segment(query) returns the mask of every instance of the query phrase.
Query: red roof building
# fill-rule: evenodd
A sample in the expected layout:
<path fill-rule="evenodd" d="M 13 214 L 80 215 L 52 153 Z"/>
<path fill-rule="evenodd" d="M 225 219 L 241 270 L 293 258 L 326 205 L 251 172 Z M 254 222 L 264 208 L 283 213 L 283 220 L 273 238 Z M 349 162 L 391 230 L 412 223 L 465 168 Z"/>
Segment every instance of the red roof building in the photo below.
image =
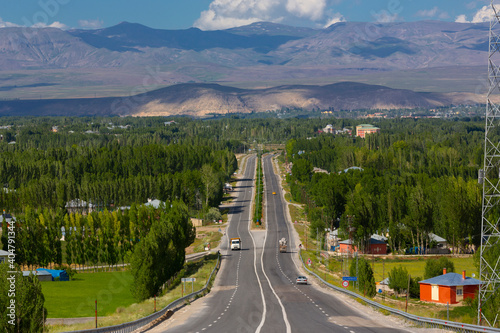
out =
<path fill-rule="evenodd" d="M 466 277 L 466 273 L 464 270 L 462 274 L 452 273 L 446 273 L 446 269 L 443 270 L 443 275 L 424 280 L 419 282 L 420 286 L 420 300 L 425 301 L 446 304 L 458 304 L 466 298 L 474 299 L 475 295 L 479 288 L 481 281 L 470 277 Z"/>
<path fill-rule="evenodd" d="M 369 248 L 364 250 L 363 254 L 387 254 L 387 245 L 384 241 L 373 238 L 371 238 L 369 244 Z M 351 240 L 345 240 L 339 242 L 339 252 L 344 253 L 350 253 L 359 252 L 358 247 L 352 244 Z"/>

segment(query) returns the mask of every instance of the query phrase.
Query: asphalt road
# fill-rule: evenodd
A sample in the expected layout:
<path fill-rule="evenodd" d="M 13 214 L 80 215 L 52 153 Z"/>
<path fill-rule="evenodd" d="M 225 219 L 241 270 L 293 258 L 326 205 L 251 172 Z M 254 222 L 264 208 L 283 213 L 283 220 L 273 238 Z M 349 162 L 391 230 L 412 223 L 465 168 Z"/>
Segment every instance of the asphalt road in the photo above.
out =
<path fill-rule="evenodd" d="M 217 277 L 216 285 L 205 301 L 205 305 L 196 311 L 185 308 L 190 318 L 177 325 L 163 330 L 161 325 L 154 331 L 175 332 L 280 332 L 357 332 L 404 332 L 403 329 L 387 327 L 346 305 L 338 298 L 311 285 L 296 285 L 295 280 L 299 273 L 299 269 L 292 256 L 296 256 L 296 246 L 290 238 L 289 225 L 286 221 L 285 208 L 286 203 L 282 197 L 277 177 L 272 169 L 271 156 L 264 157 L 266 210 L 264 221 L 267 227 L 266 231 L 249 231 L 249 220 L 252 197 L 256 158 L 249 158 L 244 176 L 234 189 L 238 194 L 230 213 L 230 223 L 220 245 L 223 261 L 222 268 Z M 229 249 L 228 238 L 241 237 L 243 246 L 242 251 L 233 251 Z M 279 253 L 278 240 L 284 236 L 288 241 L 288 253 Z"/>
<path fill-rule="evenodd" d="M 290 226 L 286 219 L 284 198 L 280 195 L 281 189 L 272 166 L 271 156 L 266 156 L 264 160 L 264 167 L 267 203 L 266 207 L 268 231 L 264 252 L 264 269 L 284 306 L 288 321 L 292 332 L 405 332 L 400 328 L 393 328 L 384 326 L 359 312 L 344 304 L 342 300 L 329 293 L 324 292 L 309 285 L 295 285 L 295 280 L 299 273 L 298 266 L 291 256 L 296 256 L 297 248 L 290 236 L 289 230 Z M 283 237 L 289 240 L 288 253 L 279 253 L 278 240 Z M 266 322 L 277 324 L 281 321 L 274 317 L 267 317 Z M 286 332 L 286 325 L 282 324 L 279 331 Z M 267 328 L 264 332 L 271 332 Z"/>

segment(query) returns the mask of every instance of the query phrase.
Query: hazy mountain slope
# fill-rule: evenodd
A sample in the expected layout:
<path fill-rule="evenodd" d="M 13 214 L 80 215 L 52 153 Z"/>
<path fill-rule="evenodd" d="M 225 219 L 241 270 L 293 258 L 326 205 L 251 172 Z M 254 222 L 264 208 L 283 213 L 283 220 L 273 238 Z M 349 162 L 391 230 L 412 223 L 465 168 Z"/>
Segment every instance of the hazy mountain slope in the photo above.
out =
<path fill-rule="evenodd" d="M 269 53 L 281 59 L 287 57 L 287 65 L 298 66 L 311 63 L 337 66 L 341 67 L 403 69 L 459 65 L 483 65 L 487 63 L 488 39 L 488 24 L 466 24 L 437 21 L 422 21 L 418 22 L 408 22 L 380 24 L 351 22 L 347 23 L 338 23 L 312 36 L 284 44 L 276 51 Z"/>
<path fill-rule="evenodd" d="M 293 66 L 331 66 L 342 68 L 404 69 L 459 65 L 482 65 L 486 63 L 488 28 L 487 24 L 464 24 L 436 21 L 420 21 L 420 22 L 377 24 L 350 22 L 338 23 L 326 29 L 318 30 L 265 23 L 255 23 L 249 26 L 219 31 L 204 31 L 194 28 L 182 30 L 169 30 L 153 29 L 142 25 L 125 22 L 105 29 L 64 31 L 52 28 L 41 29 L 7 28 L 0 29 L 0 70 L 10 70 L 24 68 L 134 67 L 198 62 L 220 64 L 231 67 L 248 66 L 267 64 Z"/>
<path fill-rule="evenodd" d="M 181 115 L 203 116 L 212 113 L 259 112 L 284 108 L 323 109 L 333 108 L 337 110 L 364 109 L 379 109 L 429 107 L 448 105 L 457 100 L 463 101 L 472 96 L 420 93 L 402 89 L 392 89 L 387 87 L 349 82 L 345 82 L 322 86 L 308 86 L 304 85 L 282 86 L 265 89 L 240 89 L 213 84 L 179 84 L 138 95 L 129 97 L 56 100 L 38 100 L 0 101 L 0 115 L 101 115 L 140 116 Z"/>

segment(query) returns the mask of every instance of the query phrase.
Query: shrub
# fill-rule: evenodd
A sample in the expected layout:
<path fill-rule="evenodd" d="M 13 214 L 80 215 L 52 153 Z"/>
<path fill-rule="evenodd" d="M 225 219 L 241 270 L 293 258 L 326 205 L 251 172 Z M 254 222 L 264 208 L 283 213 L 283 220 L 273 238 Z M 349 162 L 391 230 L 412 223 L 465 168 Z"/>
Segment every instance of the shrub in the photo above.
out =
<path fill-rule="evenodd" d="M 426 261 L 424 277 L 424 279 L 428 279 L 433 277 L 438 276 L 443 274 L 443 268 L 446 268 L 448 273 L 450 272 L 454 272 L 455 270 L 454 264 L 451 260 L 446 257 L 442 257 L 438 259 L 430 259 Z"/>

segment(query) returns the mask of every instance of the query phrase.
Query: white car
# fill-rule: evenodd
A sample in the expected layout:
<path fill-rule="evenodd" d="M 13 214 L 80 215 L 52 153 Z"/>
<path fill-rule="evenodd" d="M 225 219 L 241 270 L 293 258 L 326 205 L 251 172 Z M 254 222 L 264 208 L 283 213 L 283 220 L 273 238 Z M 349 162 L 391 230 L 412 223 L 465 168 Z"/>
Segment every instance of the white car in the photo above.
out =
<path fill-rule="evenodd" d="M 307 278 L 304 276 L 298 276 L 296 280 L 296 284 L 307 284 Z"/>

